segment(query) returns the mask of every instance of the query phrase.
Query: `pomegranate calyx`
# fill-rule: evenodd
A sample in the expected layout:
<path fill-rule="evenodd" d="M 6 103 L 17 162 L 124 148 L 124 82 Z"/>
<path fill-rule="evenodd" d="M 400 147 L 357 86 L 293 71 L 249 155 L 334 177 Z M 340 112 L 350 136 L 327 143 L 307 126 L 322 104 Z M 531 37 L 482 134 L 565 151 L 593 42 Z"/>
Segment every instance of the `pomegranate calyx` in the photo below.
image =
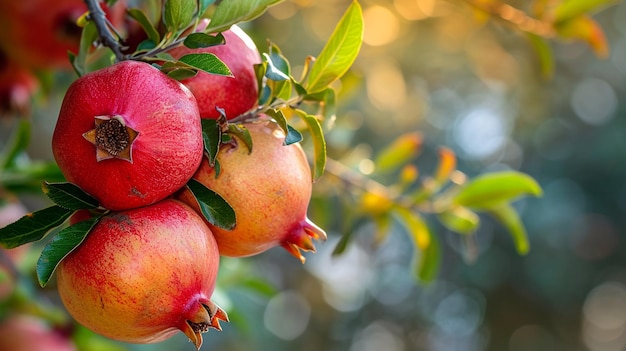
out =
<path fill-rule="evenodd" d="M 304 265 L 306 259 L 301 252 L 302 251 L 316 252 L 313 240 L 322 241 L 326 241 L 327 235 L 324 230 L 319 227 L 307 218 L 305 219 L 298 228 L 281 243 L 281 246 L 292 255 L 300 260 Z"/>
<path fill-rule="evenodd" d="M 113 158 L 125 160 L 132 163 L 132 144 L 140 133 L 125 125 L 124 119 L 120 116 L 117 115 L 113 116 L 95 116 L 95 128 L 83 134 L 84 138 L 96 147 L 96 158 L 97 162 Z"/>
<path fill-rule="evenodd" d="M 203 342 L 202 333 L 206 332 L 211 328 L 221 331 L 220 321 L 228 322 L 229 320 L 226 312 L 210 300 L 205 303 L 201 303 L 203 308 L 200 308 L 193 318 L 197 321 L 187 320 L 186 322 L 181 329 L 181 330 L 195 346 L 199 350 Z"/>

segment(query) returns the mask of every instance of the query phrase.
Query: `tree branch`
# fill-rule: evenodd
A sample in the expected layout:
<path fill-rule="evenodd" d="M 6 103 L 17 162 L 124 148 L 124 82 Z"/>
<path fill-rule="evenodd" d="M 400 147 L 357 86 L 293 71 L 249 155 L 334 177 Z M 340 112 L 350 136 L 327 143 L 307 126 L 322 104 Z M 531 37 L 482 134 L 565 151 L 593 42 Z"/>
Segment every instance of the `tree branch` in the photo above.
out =
<path fill-rule="evenodd" d="M 119 41 L 115 38 L 108 25 L 107 26 L 108 21 L 105 14 L 100 5 L 99 0 L 84 0 L 89 12 L 89 18 L 95 25 L 99 37 L 99 41 L 102 45 L 111 49 L 115 55 L 117 61 L 121 61 L 125 59 L 125 56 L 122 52 L 122 46 Z"/>

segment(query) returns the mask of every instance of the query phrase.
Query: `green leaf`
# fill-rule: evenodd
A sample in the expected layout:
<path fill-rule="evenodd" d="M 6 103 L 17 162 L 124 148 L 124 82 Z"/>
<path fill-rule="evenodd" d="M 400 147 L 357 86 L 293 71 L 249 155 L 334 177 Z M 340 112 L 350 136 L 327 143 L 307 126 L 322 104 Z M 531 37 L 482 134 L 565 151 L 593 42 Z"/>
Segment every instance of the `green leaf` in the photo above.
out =
<path fill-rule="evenodd" d="M 253 141 L 250 133 L 244 125 L 240 124 L 228 124 L 228 134 L 235 136 L 245 144 L 251 154 L 253 146 Z"/>
<path fill-rule="evenodd" d="M 36 271 L 39 284 L 43 287 L 47 284 L 59 263 L 71 252 L 82 243 L 89 232 L 96 224 L 100 217 L 95 217 L 77 223 L 65 228 L 55 235 L 43 249 L 36 265 Z"/>
<path fill-rule="evenodd" d="M 214 3 L 216 1 L 214 0 L 199 0 L 199 10 L 198 14 L 202 17 L 203 14 L 207 11 L 208 7 Z"/>
<path fill-rule="evenodd" d="M 539 36 L 532 34 L 528 34 L 527 37 L 531 45 L 535 51 L 539 60 L 541 75 L 545 78 L 549 78 L 553 76 L 555 68 L 555 62 L 553 52 L 551 47 L 549 41 Z"/>
<path fill-rule="evenodd" d="M 197 75 L 197 71 L 192 69 L 182 68 L 178 68 L 167 71 L 167 75 L 172 78 L 179 81 L 193 77 Z"/>
<path fill-rule="evenodd" d="M 26 150 L 30 142 L 30 138 L 31 124 L 29 120 L 25 119 L 18 119 L 18 125 L 12 133 L 11 137 L 3 147 L 3 149 L 0 155 L 0 174 L 6 169 L 14 165 L 17 156 Z"/>
<path fill-rule="evenodd" d="M 460 191 L 453 200 L 455 204 L 476 209 L 491 209 L 514 200 L 518 197 L 524 195 L 528 195 L 541 196 L 542 190 L 538 183 L 529 175 L 515 171 L 502 171 L 483 175 L 470 180 Z"/>
<path fill-rule="evenodd" d="M 417 277 L 420 281 L 425 283 L 432 282 L 438 274 L 441 263 L 441 248 L 438 240 L 436 236 L 431 236 L 430 245 L 419 253 L 414 255 L 413 264 L 414 270 Z"/>
<path fill-rule="evenodd" d="M 285 136 L 284 145 L 288 145 L 300 142 L 303 138 L 301 133 L 297 130 L 289 125 L 285 116 L 281 110 L 271 109 L 266 111 L 266 114 L 273 118 L 279 125 L 283 130 L 285 132 Z"/>
<path fill-rule="evenodd" d="M 127 9 L 127 13 L 135 20 L 139 23 L 142 28 L 147 35 L 149 40 L 155 43 L 159 43 L 161 39 L 160 40 L 160 35 L 158 31 L 155 27 L 151 22 L 147 16 L 142 10 L 130 8 L 131 9 Z"/>
<path fill-rule="evenodd" d="M 74 211 L 60 207 L 55 205 L 26 215 L 18 220 L 0 229 L 0 245 L 5 248 L 9 249 L 17 247 L 21 245 L 39 240 L 45 236 L 49 232 L 63 223 Z"/>
<path fill-rule="evenodd" d="M 432 281 L 435 277 L 438 271 L 440 265 L 441 255 L 440 248 L 435 236 L 433 236 L 426 222 L 418 213 L 402 207 L 394 207 L 393 214 L 406 229 L 414 245 L 413 264 L 414 273 L 420 281 L 427 282 Z"/>
<path fill-rule="evenodd" d="M 165 0 L 163 19 L 168 31 L 175 33 L 187 27 L 193 19 L 197 9 L 197 0 Z"/>
<path fill-rule="evenodd" d="M 86 63 L 89 52 L 93 44 L 98 38 L 98 33 L 95 25 L 93 21 L 88 21 L 84 28 L 82 30 L 81 36 L 79 44 L 79 50 L 77 54 L 71 60 L 72 65 L 74 69 L 78 76 L 84 75 L 87 71 Z"/>
<path fill-rule="evenodd" d="M 619 0 L 569 0 L 560 2 L 555 11 L 554 19 L 557 24 L 582 15 L 590 14 L 601 9 L 603 7 L 619 3 Z"/>
<path fill-rule="evenodd" d="M 72 183 L 55 183 L 43 182 L 42 189 L 45 195 L 57 205 L 70 210 L 91 209 L 97 208 L 99 204 L 97 200 Z"/>
<path fill-rule="evenodd" d="M 325 168 L 327 155 L 326 154 L 326 144 L 322 127 L 319 121 L 315 116 L 307 114 L 307 113 L 301 110 L 294 110 L 303 120 L 306 124 L 311 134 L 314 148 L 313 157 L 313 169 L 312 171 L 313 181 L 318 180 L 323 175 Z"/>
<path fill-rule="evenodd" d="M 221 142 L 221 132 L 216 120 L 203 118 L 201 119 L 204 145 L 204 149 L 207 154 L 208 158 L 209 165 L 213 167 L 215 165 L 216 159 L 219 149 Z"/>
<path fill-rule="evenodd" d="M 185 39 L 183 43 L 187 48 L 194 49 L 205 48 L 213 46 L 221 45 L 225 44 L 225 40 L 224 36 L 220 33 L 216 34 L 215 36 L 203 33 L 190 33 Z"/>
<path fill-rule="evenodd" d="M 211 33 L 220 32 L 228 29 L 232 25 L 241 22 L 249 21 L 259 16 L 265 12 L 269 6 L 284 1 L 282 0 L 226 0 L 220 2 L 212 16 L 209 24 L 205 31 L 206 32 Z"/>
<path fill-rule="evenodd" d="M 289 67 L 285 67 L 285 63 L 280 60 L 280 58 L 275 55 L 271 55 L 267 53 L 263 53 L 264 58 L 267 63 L 267 68 L 265 74 L 266 78 L 276 81 L 286 81 L 290 80 Z"/>
<path fill-rule="evenodd" d="M 431 233 L 425 222 L 419 214 L 406 208 L 397 206 L 392 209 L 394 215 L 398 218 L 399 222 L 404 225 L 410 237 L 415 244 L 418 250 L 424 250 L 431 244 Z"/>
<path fill-rule="evenodd" d="M 459 206 L 443 212 L 438 215 L 439 221 L 447 228 L 458 233 L 466 235 L 473 234 L 476 230 L 480 222 L 479 216 L 474 212 L 465 207 Z"/>
<path fill-rule="evenodd" d="M 181 57 L 179 61 L 196 68 L 211 74 L 215 74 L 225 76 L 233 77 L 232 73 L 225 63 L 222 61 L 215 55 L 211 53 L 200 53 L 196 54 L 188 54 Z"/>
<path fill-rule="evenodd" d="M 314 63 L 309 74 L 306 86 L 308 92 L 313 93 L 321 91 L 325 89 L 333 82 L 344 74 L 350 67 L 358 55 L 362 41 L 364 28 L 362 11 L 358 1 L 354 1 L 344 14 L 334 31 Z"/>
<path fill-rule="evenodd" d="M 203 215 L 208 222 L 218 227 L 228 230 L 232 230 L 236 224 L 236 216 L 233 209 L 221 196 L 194 179 L 191 179 L 186 185 L 196 199 Z"/>
<path fill-rule="evenodd" d="M 530 248 L 530 247 L 525 228 L 516 210 L 511 206 L 507 204 L 504 204 L 497 207 L 490 208 L 488 212 L 490 214 L 506 227 L 512 237 L 518 253 L 522 255 L 527 254 Z"/>
<path fill-rule="evenodd" d="M 421 134 L 414 132 L 409 132 L 398 137 L 391 143 L 379 152 L 375 160 L 376 172 L 389 173 L 397 170 L 402 166 L 417 157 L 420 152 L 423 141 Z"/>

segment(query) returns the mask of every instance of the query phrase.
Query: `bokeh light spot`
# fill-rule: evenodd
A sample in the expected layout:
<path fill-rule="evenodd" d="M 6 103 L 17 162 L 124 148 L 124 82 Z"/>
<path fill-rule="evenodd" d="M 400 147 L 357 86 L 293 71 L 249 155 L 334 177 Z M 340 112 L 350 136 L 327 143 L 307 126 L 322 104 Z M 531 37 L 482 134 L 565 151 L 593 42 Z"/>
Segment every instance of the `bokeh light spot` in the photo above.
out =
<path fill-rule="evenodd" d="M 376 5 L 366 8 L 363 13 L 365 25 L 363 41 L 367 44 L 373 46 L 379 46 L 388 44 L 396 40 L 399 34 L 400 25 L 398 19 L 395 14 L 385 7 Z"/>
<path fill-rule="evenodd" d="M 585 122 L 591 125 L 601 125 L 611 120 L 614 116 L 618 106 L 618 101 L 617 96 L 614 90 L 606 81 L 596 78 L 587 78 L 577 84 L 571 96 L 571 106 L 578 117 Z"/>
<path fill-rule="evenodd" d="M 311 308 L 309 304 L 299 293 L 292 291 L 284 291 L 272 298 L 267 304 L 264 315 L 264 323 L 266 328 L 275 335 L 280 338 L 286 340 L 293 340 L 302 334 L 308 325 L 311 312 Z"/>

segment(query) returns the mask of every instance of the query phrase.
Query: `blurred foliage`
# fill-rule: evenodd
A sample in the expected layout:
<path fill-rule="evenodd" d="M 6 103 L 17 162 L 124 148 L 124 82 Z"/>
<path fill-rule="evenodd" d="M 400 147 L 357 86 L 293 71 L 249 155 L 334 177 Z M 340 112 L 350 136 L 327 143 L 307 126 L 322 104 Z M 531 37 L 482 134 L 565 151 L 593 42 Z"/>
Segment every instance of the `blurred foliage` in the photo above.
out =
<path fill-rule="evenodd" d="M 364 44 L 350 72 L 332 84 L 337 96 L 324 96 L 337 104 L 323 114 L 327 171 L 315 184 L 310 216 L 330 233 L 329 242 L 308 258 L 304 268 L 278 250 L 253 258 L 223 260 L 215 299 L 233 318 L 221 333 L 209 333 L 204 348 L 231 350 L 618 350 L 626 347 L 626 282 L 623 241 L 623 214 L 626 209 L 623 160 L 626 66 L 626 7 L 617 1 L 591 0 L 500 1 L 496 0 L 365 0 L 361 2 L 365 23 Z M 61 175 L 48 163 L 50 135 L 64 88 L 74 76 L 62 71 L 54 74 L 51 93 L 37 99 L 28 119 L 1 119 L 2 190 L 16 195 L 32 211 L 51 204 L 36 194 L 43 179 L 52 181 Z M 269 8 L 267 13 L 244 26 L 262 50 L 269 46 L 268 64 L 281 57 L 289 58 L 291 76 L 298 77 L 305 69 L 306 55 L 320 52 L 351 0 L 288 0 Z M 72 324 L 55 306 L 54 281 L 42 291 L 30 286 L 39 248 L 36 244 L 20 265 L 20 284 L 12 299 L 49 302 L 39 309 L 52 324 L 70 325 L 80 350 L 193 350 L 183 337 L 155 345 L 126 345 L 105 340 Z M 516 201 L 519 195 L 539 195 L 543 198 Z M 304 144 L 312 151 L 315 147 L 305 135 Z M 415 275 L 430 284 L 416 284 Z"/>

